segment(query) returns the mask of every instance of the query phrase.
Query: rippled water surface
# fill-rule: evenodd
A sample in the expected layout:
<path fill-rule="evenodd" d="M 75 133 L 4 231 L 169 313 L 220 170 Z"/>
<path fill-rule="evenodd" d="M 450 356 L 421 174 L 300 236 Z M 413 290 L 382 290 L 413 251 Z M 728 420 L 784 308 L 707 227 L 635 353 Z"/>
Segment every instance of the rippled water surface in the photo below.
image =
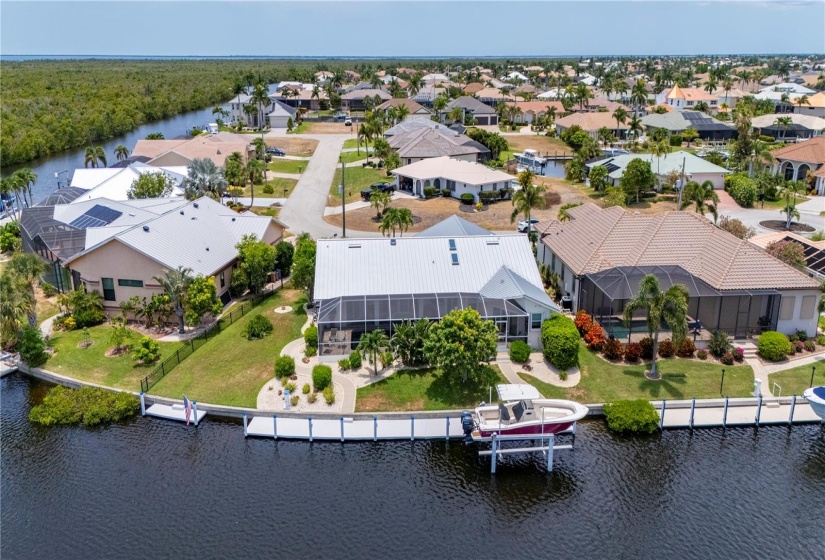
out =
<path fill-rule="evenodd" d="M 575 451 L 557 451 L 555 472 L 546 474 L 538 457 L 505 458 L 491 477 L 488 459 L 479 459 L 474 450 L 456 442 L 415 442 L 347 444 L 244 440 L 241 425 L 209 419 L 195 429 L 165 421 L 140 418 L 126 424 L 97 429 L 37 427 L 26 420 L 29 407 L 40 399 L 48 386 L 16 375 L 1 380 L 2 559 L 33 558 L 333 558 L 823 558 L 825 547 L 825 428 L 815 427 L 674 431 L 646 438 L 619 438 L 607 432 L 600 420 L 580 425 Z"/>

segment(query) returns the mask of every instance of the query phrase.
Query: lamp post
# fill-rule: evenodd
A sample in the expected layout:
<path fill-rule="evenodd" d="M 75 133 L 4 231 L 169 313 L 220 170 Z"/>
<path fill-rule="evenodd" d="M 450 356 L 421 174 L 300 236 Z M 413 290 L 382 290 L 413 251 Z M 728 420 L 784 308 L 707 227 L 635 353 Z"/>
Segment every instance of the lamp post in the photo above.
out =
<path fill-rule="evenodd" d="M 346 217 L 345 213 L 346 205 L 345 178 L 345 162 L 341 160 L 341 183 L 339 187 L 342 200 L 342 237 L 346 238 Z"/>
<path fill-rule="evenodd" d="M 62 170 L 64 171 L 55 172 L 54 175 L 57 182 L 58 189 L 62 188 L 61 187 L 61 181 L 60 177 L 62 174 L 66 174 L 66 177 L 65 182 L 67 187 L 68 185 L 68 170 Z"/>
<path fill-rule="evenodd" d="M 725 368 L 722 368 L 722 375 L 720 385 L 720 395 L 724 394 L 723 393 L 723 388 L 725 373 Z"/>
<path fill-rule="evenodd" d="M 809 388 L 812 387 L 815 373 L 816 367 L 817 366 L 812 366 L 812 371 L 811 378 L 809 386 Z"/>

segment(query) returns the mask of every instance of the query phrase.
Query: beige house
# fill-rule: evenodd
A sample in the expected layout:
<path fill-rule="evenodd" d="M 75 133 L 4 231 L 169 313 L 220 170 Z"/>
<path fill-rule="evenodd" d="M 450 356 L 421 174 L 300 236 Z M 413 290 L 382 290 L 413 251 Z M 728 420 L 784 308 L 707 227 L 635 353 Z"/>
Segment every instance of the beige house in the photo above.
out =
<path fill-rule="evenodd" d="M 182 266 L 192 269 L 195 275 L 213 276 L 218 296 L 225 304 L 230 300 L 231 275 L 237 260 L 236 244 L 246 235 L 253 235 L 271 245 L 283 239 L 284 226 L 271 218 L 247 213 L 239 214 L 211 199 L 204 197 L 194 201 L 184 201 L 163 213 L 127 226 L 111 227 L 111 231 L 87 233 L 85 249 L 65 259 L 63 265 L 71 271 L 75 286 L 84 285 L 103 294 L 106 311 L 111 314 L 119 312 L 119 303 L 135 296 L 148 298 L 162 290 L 154 277 L 163 275 L 163 270 L 172 270 Z"/>
<path fill-rule="evenodd" d="M 224 132 L 206 136 L 202 135 L 190 139 L 174 140 L 138 140 L 132 152 L 131 157 L 143 156 L 148 158 L 147 164 L 155 167 L 186 166 L 195 159 L 209 158 L 218 166 L 224 167 L 226 158 L 233 152 L 239 152 L 243 155 L 245 160 L 254 154 L 254 148 L 250 143 L 250 138 L 243 135 Z"/>

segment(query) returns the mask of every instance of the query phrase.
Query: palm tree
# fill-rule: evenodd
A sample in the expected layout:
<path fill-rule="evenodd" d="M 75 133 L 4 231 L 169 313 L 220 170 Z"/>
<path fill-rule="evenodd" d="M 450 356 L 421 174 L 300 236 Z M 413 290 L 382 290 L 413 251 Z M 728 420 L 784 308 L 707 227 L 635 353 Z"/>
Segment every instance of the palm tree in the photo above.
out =
<path fill-rule="evenodd" d="M 4 347 L 11 343 L 15 343 L 20 339 L 20 334 L 27 324 L 27 317 L 34 312 L 36 303 L 34 297 L 21 280 L 13 274 L 5 273 L 0 276 L 0 340 Z"/>
<path fill-rule="evenodd" d="M 417 73 L 410 77 L 409 84 L 409 91 L 411 96 L 413 96 L 419 92 L 422 86 L 423 82 L 423 76 Z"/>
<path fill-rule="evenodd" d="M 215 165 L 211 159 L 205 158 L 201 159 L 195 159 L 188 165 L 187 176 L 183 181 L 186 197 L 189 201 L 204 196 L 208 196 L 219 201 L 224 191 L 226 190 L 227 184 L 224 174 L 223 169 Z"/>
<path fill-rule="evenodd" d="M 88 146 L 85 151 L 84 158 L 84 167 L 88 167 L 90 166 L 94 168 L 98 167 L 98 163 L 101 163 L 105 168 L 107 162 L 104 150 L 102 146 Z"/>
<path fill-rule="evenodd" d="M 194 279 L 192 269 L 180 266 L 175 270 L 164 270 L 162 276 L 154 276 L 153 279 L 159 283 L 174 306 L 179 324 L 179 333 L 183 335 L 185 326 L 184 319 L 184 303 L 189 286 Z"/>
<path fill-rule="evenodd" d="M 719 202 L 719 198 L 715 191 L 713 183 L 708 180 L 700 184 L 695 181 L 691 181 L 686 184 L 683 189 L 683 199 L 680 211 L 694 203 L 696 212 L 703 215 L 709 212 L 713 215 L 714 223 L 718 220 L 718 214 L 717 209 Z"/>
<path fill-rule="evenodd" d="M 806 186 L 804 182 L 800 181 L 787 181 L 780 189 L 780 195 L 785 198 L 785 207 L 779 212 L 786 215 L 786 230 L 790 230 L 794 218 L 799 219 L 800 215 L 796 207 L 796 201 L 797 197 L 806 191 Z"/>
<path fill-rule="evenodd" d="M 14 254 L 7 264 L 7 268 L 4 274 L 12 275 L 18 279 L 21 285 L 21 289 L 27 290 L 31 298 L 35 300 L 35 287 L 42 277 L 48 270 L 48 265 L 40 257 L 33 253 L 24 253 L 20 252 Z M 37 327 L 37 317 L 35 309 L 31 308 L 27 314 L 29 327 Z"/>
<path fill-rule="evenodd" d="M 783 116 L 775 118 L 774 124 L 780 129 L 781 133 L 780 139 L 784 140 L 786 133 L 787 129 L 793 126 L 793 119 L 789 116 Z"/>
<path fill-rule="evenodd" d="M 384 235 L 395 237 L 396 229 L 400 231 L 402 236 L 405 231 L 413 224 L 413 218 L 412 211 L 407 208 L 391 208 L 384 209 L 381 215 L 381 222 L 379 225 L 379 231 Z"/>
<path fill-rule="evenodd" d="M 389 346 L 390 341 L 385 332 L 379 328 L 368 333 L 362 335 L 357 348 L 358 351 L 369 356 L 373 367 L 374 374 L 377 374 L 377 354 Z"/>
<path fill-rule="evenodd" d="M 641 120 L 638 116 L 634 114 L 630 118 L 628 125 L 628 129 L 632 134 L 635 143 L 638 139 L 640 134 L 643 129 Z"/>
<path fill-rule="evenodd" d="M 647 94 L 646 83 L 643 79 L 639 79 L 633 87 L 631 93 L 630 101 L 636 105 L 638 111 L 646 104 L 647 100 Z"/>
<path fill-rule="evenodd" d="M 660 180 L 660 163 L 662 156 L 667 156 L 671 151 L 671 147 L 670 142 L 666 139 L 664 139 L 659 142 L 654 142 L 651 147 L 651 153 L 656 156 L 657 160 L 657 182 L 661 181 Z"/>
<path fill-rule="evenodd" d="M 442 93 L 434 99 L 433 103 L 433 107 L 436 112 L 436 117 L 439 122 L 441 122 L 441 113 L 446 107 L 448 103 L 448 99 L 446 95 Z"/>
<path fill-rule="evenodd" d="M 388 207 L 392 200 L 392 196 L 390 192 L 380 191 L 374 191 L 370 193 L 369 203 L 372 208 L 376 209 L 377 213 L 376 219 L 380 220 L 382 217 L 382 211 Z"/>
<path fill-rule="evenodd" d="M 555 106 L 550 106 L 546 108 L 545 118 L 549 123 L 553 123 L 557 115 L 556 116 L 557 111 L 557 107 Z"/>
<path fill-rule="evenodd" d="M 578 103 L 581 110 L 584 110 L 585 106 L 590 98 L 591 100 L 593 96 L 587 85 L 580 81 L 575 88 L 574 94 L 575 98 Z"/>
<path fill-rule="evenodd" d="M 730 91 L 733 87 L 733 82 L 731 78 L 727 77 L 725 77 L 722 82 L 722 89 L 725 93 L 725 103 L 727 103 L 728 99 L 728 95 Z"/>
<path fill-rule="evenodd" d="M 28 207 L 33 206 L 34 202 L 33 203 L 32 189 L 37 180 L 37 175 L 29 168 L 23 168 L 16 170 L 13 174 L 14 184 L 18 193 L 22 196 L 25 206 Z"/>
<path fill-rule="evenodd" d="M 613 118 L 617 121 L 617 137 L 621 136 L 620 127 L 621 125 L 626 123 L 628 115 L 626 110 L 622 107 L 618 107 L 612 114 Z"/>
<path fill-rule="evenodd" d="M 121 144 L 115 148 L 114 153 L 118 162 L 126 160 L 129 156 L 129 152 L 128 148 Z"/>
<path fill-rule="evenodd" d="M 513 210 L 509 219 L 513 223 L 520 214 L 524 214 L 528 224 L 527 233 L 530 234 L 532 229 L 531 216 L 533 208 L 543 208 L 546 206 L 545 193 L 545 187 L 542 185 L 534 185 L 533 182 L 535 175 L 529 168 L 518 175 L 518 181 L 521 188 L 514 193 L 512 197 Z"/>
<path fill-rule="evenodd" d="M 256 181 L 261 181 L 265 176 L 265 169 L 264 162 L 259 159 L 251 159 L 246 165 L 244 170 L 246 175 L 249 179 L 251 196 L 250 207 L 254 206 L 254 185 Z"/>
<path fill-rule="evenodd" d="M 662 292 L 657 279 L 653 274 L 647 274 L 640 283 L 637 295 L 626 303 L 624 311 L 624 322 L 628 327 L 636 310 L 647 309 L 647 325 L 649 334 L 653 340 L 652 361 L 650 372 L 650 378 L 659 378 L 656 366 L 659 333 L 662 327 L 663 322 L 669 326 L 673 343 L 678 347 L 686 335 L 687 327 L 686 318 L 689 294 L 687 288 L 680 284 L 674 284 L 667 291 Z"/>
<path fill-rule="evenodd" d="M 712 95 L 717 88 L 717 81 L 715 76 L 710 76 L 703 89 L 707 92 Z"/>
<path fill-rule="evenodd" d="M 402 104 L 397 107 L 397 118 L 399 123 L 404 122 L 405 119 L 410 115 L 410 111 L 408 106 Z"/>

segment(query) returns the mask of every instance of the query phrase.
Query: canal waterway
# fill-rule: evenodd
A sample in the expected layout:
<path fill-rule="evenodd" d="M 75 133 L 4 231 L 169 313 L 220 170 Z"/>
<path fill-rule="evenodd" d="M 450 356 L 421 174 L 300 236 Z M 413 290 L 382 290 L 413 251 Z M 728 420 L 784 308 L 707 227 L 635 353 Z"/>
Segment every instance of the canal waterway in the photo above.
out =
<path fill-rule="evenodd" d="M 545 473 L 538 457 L 508 457 L 500 460 L 495 477 L 489 474 L 489 461 L 459 442 L 314 443 L 244 439 L 240 424 L 209 418 L 197 428 L 145 417 L 103 428 L 64 427 L 46 428 L 28 423 L 27 413 L 50 386 L 15 374 L 0 381 L 1 468 L 0 555 L 4 559 L 49 558 L 241 558 L 245 557 L 334 558 L 823 558 L 825 551 L 825 431 L 820 425 L 664 432 L 648 437 L 622 437 L 609 433 L 601 420 L 581 422 L 575 450 L 557 452 L 554 473 Z"/>

